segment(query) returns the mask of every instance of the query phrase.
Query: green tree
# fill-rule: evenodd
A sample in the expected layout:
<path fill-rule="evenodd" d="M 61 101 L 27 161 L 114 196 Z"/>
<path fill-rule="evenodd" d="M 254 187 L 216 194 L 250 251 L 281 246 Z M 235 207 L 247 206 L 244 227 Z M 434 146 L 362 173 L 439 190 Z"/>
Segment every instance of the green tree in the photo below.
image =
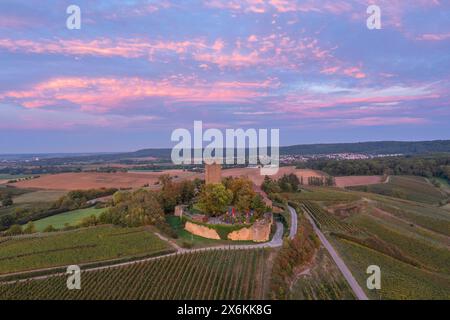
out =
<path fill-rule="evenodd" d="M 94 215 L 90 215 L 92 216 L 84 217 L 79 224 L 82 227 L 86 227 L 98 225 L 100 222 L 98 218 Z"/>
<path fill-rule="evenodd" d="M 259 215 L 267 211 L 268 210 L 262 197 L 258 194 L 256 194 L 253 198 L 251 202 L 251 209 L 252 209 Z"/>
<path fill-rule="evenodd" d="M 49 225 L 42 231 L 46 233 L 50 232 L 54 232 L 58 230 L 52 226 L 54 225 Z"/>
<path fill-rule="evenodd" d="M 202 190 L 199 196 L 198 207 L 203 213 L 208 214 L 214 216 L 222 214 L 227 210 L 228 205 L 230 205 L 233 197 L 232 191 L 225 188 L 224 184 L 211 184 L 205 186 Z"/>
<path fill-rule="evenodd" d="M 123 193 L 120 197 L 120 201 L 115 199 L 113 207 L 101 214 L 98 220 L 102 223 L 108 223 L 130 227 L 146 225 L 156 225 L 164 222 L 164 212 L 161 206 L 158 198 L 158 194 L 152 191 L 142 189 L 131 193 L 129 192 L 121 192 Z"/>
<path fill-rule="evenodd" d="M 28 222 L 24 230 L 23 231 L 24 234 L 31 234 L 36 233 L 36 229 L 34 224 L 31 220 L 30 222 Z"/>
<path fill-rule="evenodd" d="M 10 195 L 7 196 L 7 197 L 2 200 L 2 206 L 7 207 L 11 206 L 12 204 L 13 206 L 13 201 Z"/>
<path fill-rule="evenodd" d="M 20 225 L 16 224 L 13 224 L 6 232 L 5 230 L 5 235 L 11 236 L 18 235 L 22 234 L 23 233 L 22 228 Z"/>

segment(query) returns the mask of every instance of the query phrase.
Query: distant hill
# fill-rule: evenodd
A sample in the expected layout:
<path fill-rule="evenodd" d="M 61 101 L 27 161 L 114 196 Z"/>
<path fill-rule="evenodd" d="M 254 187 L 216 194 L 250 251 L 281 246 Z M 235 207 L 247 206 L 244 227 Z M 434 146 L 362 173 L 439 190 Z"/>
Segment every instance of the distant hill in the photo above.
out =
<path fill-rule="evenodd" d="M 360 153 L 372 155 L 379 154 L 403 154 L 408 155 L 432 153 L 450 152 L 450 140 L 437 140 L 433 141 L 423 141 L 411 142 L 389 141 L 369 142 L 351 143 L 314 144 L 288 146 L 280 148 L 280 154 L 291 154 L 300 155 L 317 154 L 350 153 Z"/>
<path fill-rule="evenodd" d="M 450 152 L 450 140 L 437 140 L 433 141 L 423 141 L 411 142 L 389 141 L 349 143 L 314 144 L 306 144 L 280 147 L 280 155 L 303 155 L 322 154 L 345 153 L 359 153 L 371 155 L 380 154 L 403 154 L 408 155 L 432 153 Z M 121 156 L 126 155 L 132 157 L 170 157 L 171 149 L 143 149 L 138 151 L 125 154 L 121 154 Z"/>
<path fill-rule="evenodd" d="M 280 155 L 311 155 L 341 153 L 360 153 L 369 155 L 384 154 L 396 154 L 411 155 L 435 153 L 450 153 L 450 140 L 437 140 L 433 141 L 418 141 L 412 142 L 390 141 L 347 143 L 313 144 L 306 144 L 280 147 Z M 0 159 L 20 159 L 36 157 L 44 159 L 50 164 L 53 162 L 58 163 L 62 159 L 69 161 L 115 161 L 123 159 L 152 157 L 166 159 L 170 159 L 172 149 L 168 148 L 153 148 L 149 149 L 144 149 L 133 152 L 122 153 L 98 154 L 60 154 L 10 155 L 0 155 Z"/>

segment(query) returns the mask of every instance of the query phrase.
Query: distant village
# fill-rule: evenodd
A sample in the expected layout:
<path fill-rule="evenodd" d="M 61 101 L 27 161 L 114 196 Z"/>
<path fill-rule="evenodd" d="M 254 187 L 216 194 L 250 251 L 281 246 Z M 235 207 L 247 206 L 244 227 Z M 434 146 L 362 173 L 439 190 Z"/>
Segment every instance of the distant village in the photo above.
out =
<path fill-rule="evenodd" d="M 397 154 L 375 154 L 349 153 L 336 153 L 332 154 L 323 154 L 301 155 L 280 155 L 280 164 L 289 164 L 297 162 L 306 162 L 310 160 L 317 160 L 321 159 L 334 160 L 363 160 L 376 158 L 389 157 L 393 157 L 402 156 L 404 155 L 399 153 Z"/>

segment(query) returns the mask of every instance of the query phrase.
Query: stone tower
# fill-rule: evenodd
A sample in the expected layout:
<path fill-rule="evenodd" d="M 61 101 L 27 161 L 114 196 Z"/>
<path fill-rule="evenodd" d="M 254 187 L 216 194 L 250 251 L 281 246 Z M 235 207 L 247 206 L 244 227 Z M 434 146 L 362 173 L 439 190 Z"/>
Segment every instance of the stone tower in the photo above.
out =
<path fill-rule="evenodd" d="M 210 184 L 216 184 L 221 183 L 221 165 L 216 163 L 211 163 L 213 164 L 205 164 L 205 181 L 207 185 Z"/>

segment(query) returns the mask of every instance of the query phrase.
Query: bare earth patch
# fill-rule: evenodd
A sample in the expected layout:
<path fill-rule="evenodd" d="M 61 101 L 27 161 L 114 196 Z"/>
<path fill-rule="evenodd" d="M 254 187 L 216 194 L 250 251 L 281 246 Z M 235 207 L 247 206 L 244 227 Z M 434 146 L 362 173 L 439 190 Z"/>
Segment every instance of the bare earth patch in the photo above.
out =
<path fill-rule="evenodd" d="M 168 174 L 178 178 L 176 179 L 191 178 L 200 175 L 189 172 L 184 172 L 181 170 L 167 170 L 162 172 L 126 173 L 128 172 L 105 173 L 90 172 L 74 173 L 66 173 L 42 176 L 42 177 L 36 179 L 18 182 L 13 185 L 23 188 L 33 188 L 59 190 L 72 190 L 81 189 L 104 188 L 140 188 L 147 184 L 153 187 L 158 180 L 158 177 L 164 174 Z"/>
<path fill-rule="evenodd" d="M 345 188 L 345 187 L 352 186 L 358 186 L 365 185 L 378 184 L 383 182 L 383 177 L 381 176 L 345 176 L 341 177 L 336 177 L 335 179 L 337 188 L 338 187 Z"/>
<path fill-rule="evenodd" d="M 233 168 L 231 169 L 222 170 L 222 176 L 224 177 L 228 176 L 237 177 L 242 176 L 246 176 L 253 181 L 253 183 L 259 186 L 261 185 L 264 179 L 264 176 L 260 174 L 260 169 L 256 168 Z M 326 175 L 318 171 L 307 169 L 296 169 L 293 165 L 288 167 L 280 167 L 276 175 L 271 176 L 272 179 L 277 179 L 286 174 L 295 173 L 299 178 L 303 176 L 304 183 L 307 184 L 308 178 L 313 176 L 314 177 L 322 177 Z"/>
<path fill-rule="evenodd" d="M 70 190 L 100 188 L 140 188 L 147 184 L 151 187 L 156 187 L 155 184 L 161 175 L 168 174 L 173 177 L 175 181 L 190 180 L 197 178 L 203 179 L 205 174 L 186 171 L 178 170 L 166 170 L 157 172 L 149 171 L 120 172 L 110 173 L 93 172 L 67 173 L 44 175 L 36 179 L 20 181 L 12 185 L 23 188 L 32 188 L 52 190 Z M 264 176 L 260 174 L 260 169 L 254 168 L 235 168 L 231 169 L 222 170 L 222 177 L 233 176 L 233 177 L 246 176 L 253 181 L 255 185 L 260 186 L 264 180 Z M 305 169 L 295 169 L 295 167 L 281 167 L 278 173 L 271 178 L 278 178 L 285 174 L 295 173 L 299 178 L 302 177 L 306 185 L 308 177 L 313 176 L 321 177 L 325 175 L 317 171 Z"/>

